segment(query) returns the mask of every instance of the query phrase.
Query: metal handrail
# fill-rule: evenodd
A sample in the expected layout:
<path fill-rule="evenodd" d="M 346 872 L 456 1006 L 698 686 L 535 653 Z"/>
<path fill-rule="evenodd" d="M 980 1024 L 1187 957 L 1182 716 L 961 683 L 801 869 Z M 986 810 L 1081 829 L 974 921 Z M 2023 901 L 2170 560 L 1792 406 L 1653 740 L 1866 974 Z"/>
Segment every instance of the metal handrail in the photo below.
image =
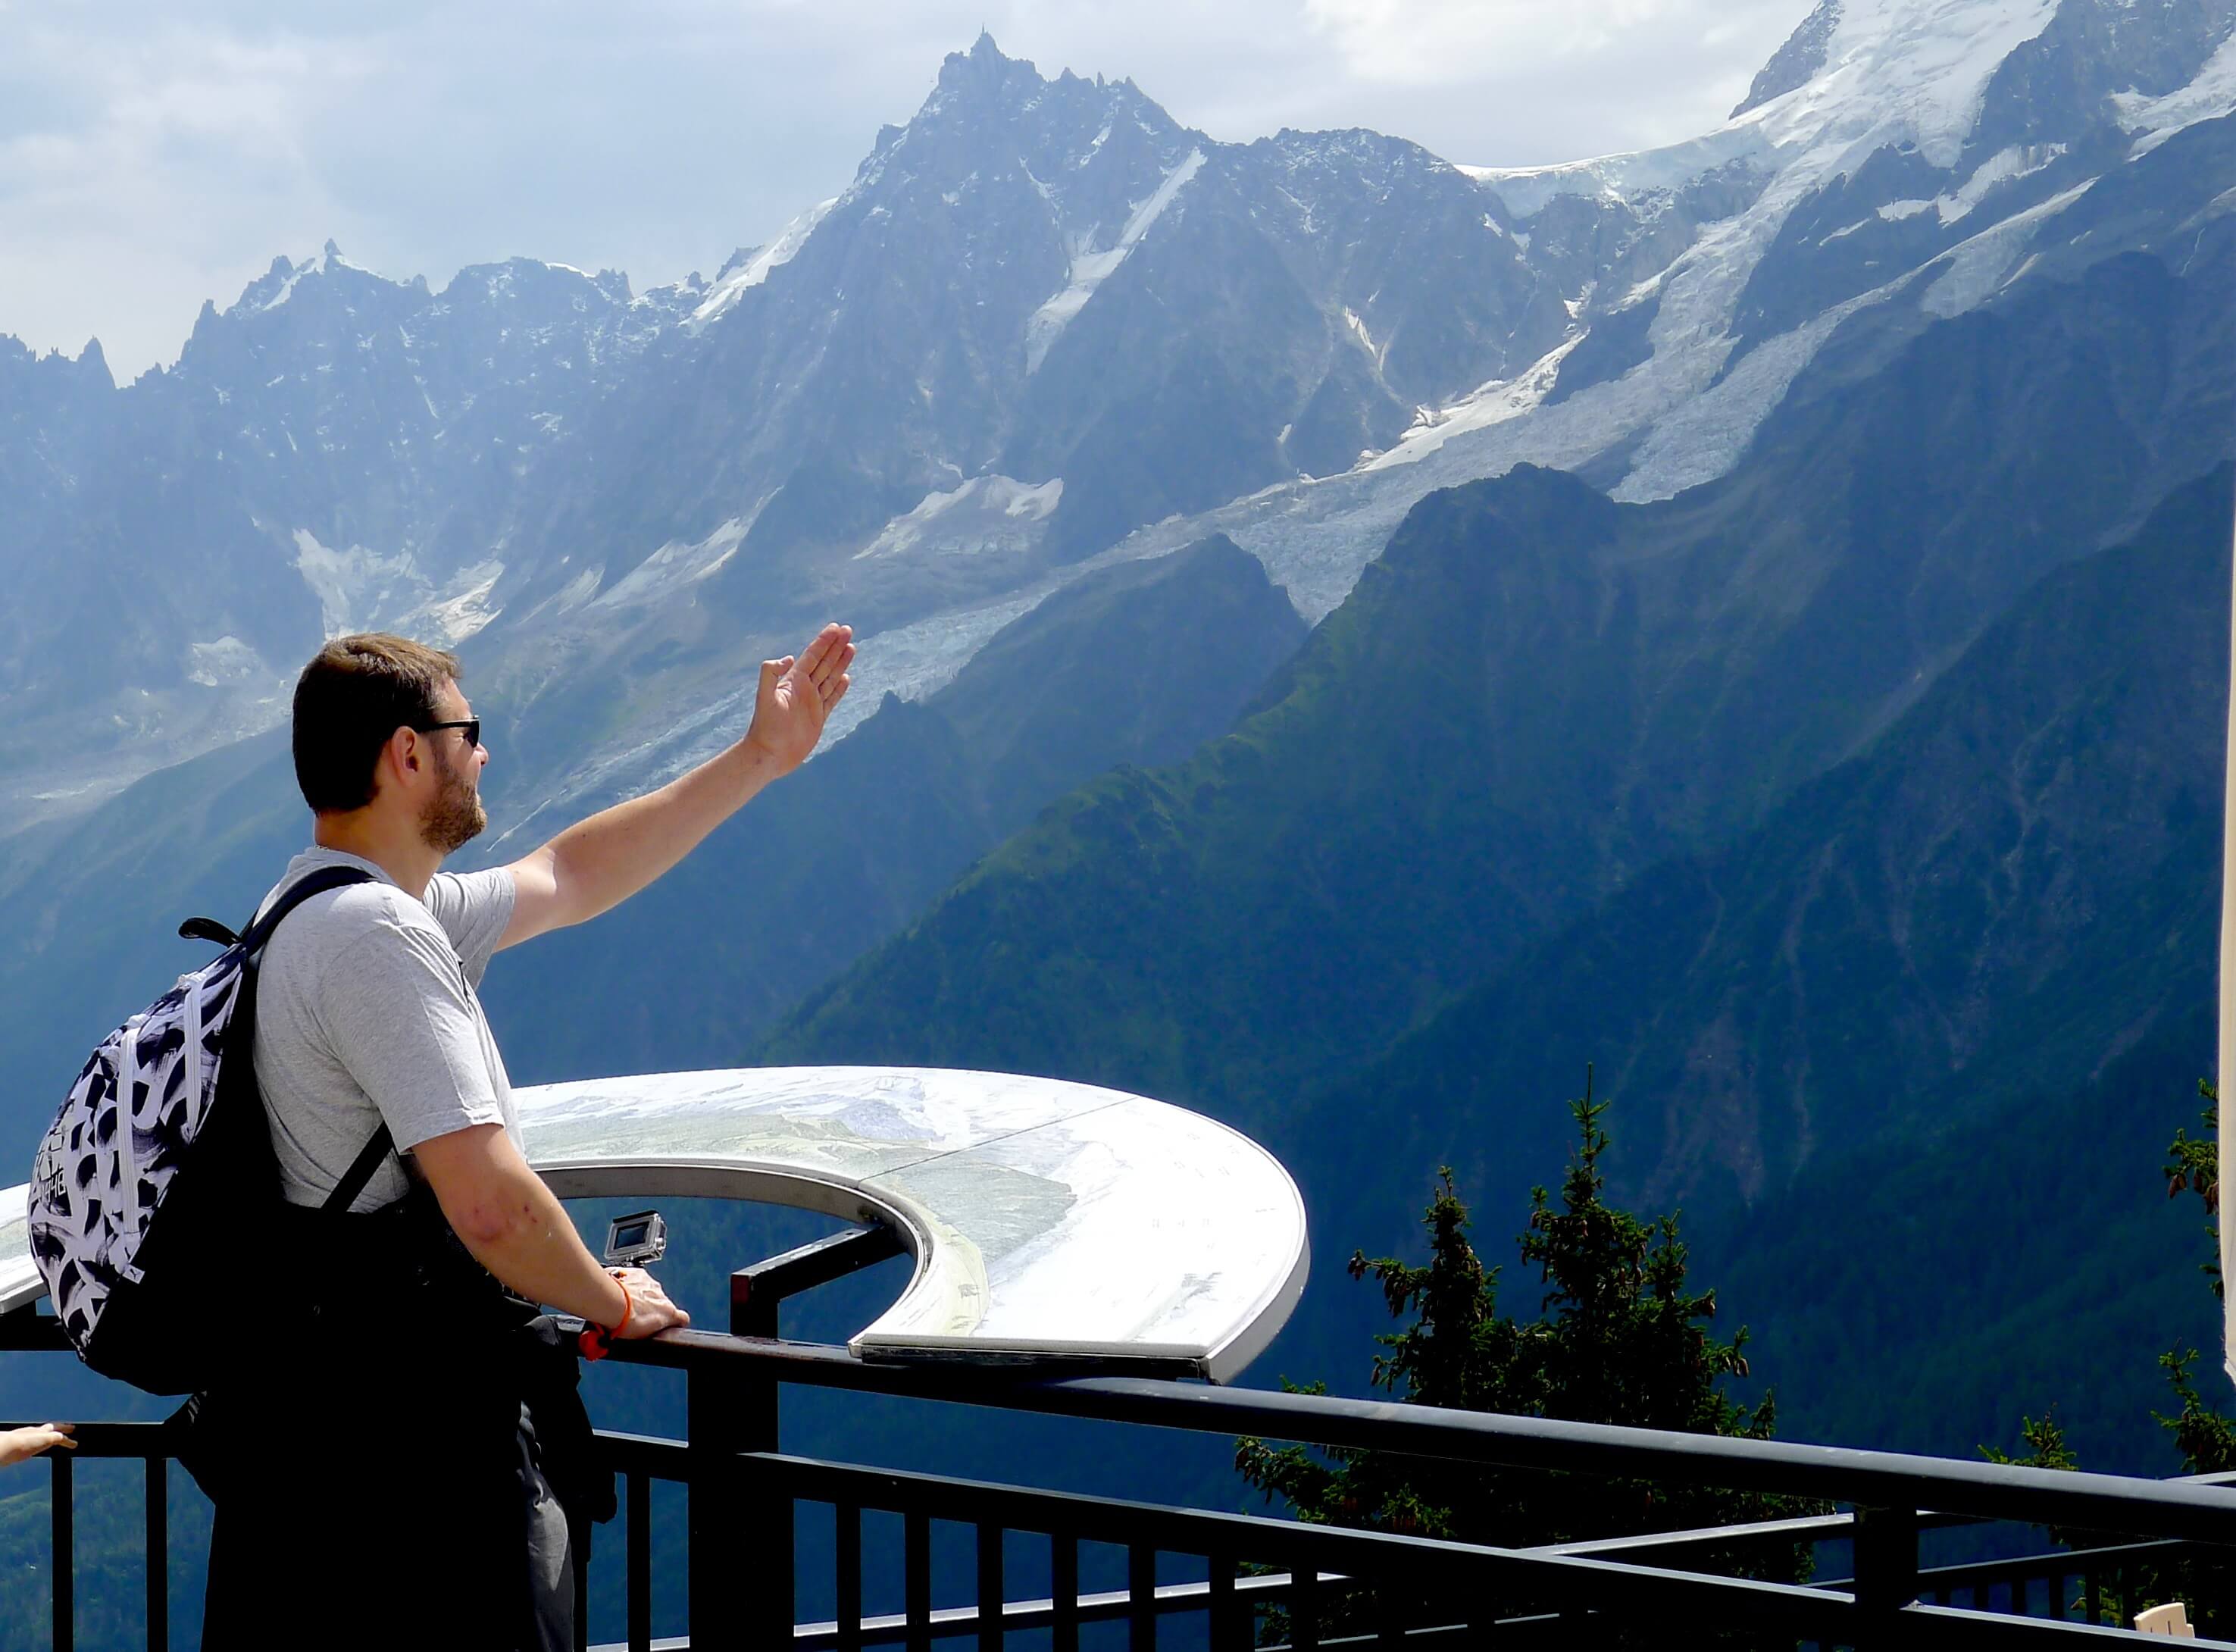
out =
<path fill-rule="evenodd" d="M 1857 1504 L 2236 1545 L 2236 1493 L 2208 1481 L 2167 1481 L 1775 1441 L 1657 1431 L 1318 1395 L 1220 1388 L 1119 1375 L 1055 1378 L 924 1362 L 865 1362 L 843 1346 L 685 1329 L 614 1347 L 615 1358 L 682 1370 L 722 1368 L 741 1379 L 804 1384 L 1020 1411 L 1232 1435 L 1243 1434 L 1466 1462 L 1762 1491 Z"/>
<path fill-rule="evenodd" d="M 1939 1594 L 1995 1583 L 2077 1575 L 2131 1562 L 2165 1559 L 2189 1550 L 2191 1545 L 2180 1539 L 2158 1539 L 2083 1550 L 2064 1550 L 2041 1555 L 1925 1569 L 1917 1575 L 1922 1590 Z"/>
<path fill-rule="evenodd" d="M 1075 1626 L 1082 1610 L 1146 1622 L 1161 1611 L 1205 1609 L 1230 1616 L 1240 1594 L 1240 1558 L 1290 1563 L 1293 1578 L 1251 1585 L 1251 1596 L 1285 1596 L 1310 1622 L 1328 1588 L 1429 1581 L 1520 1603 L 1550 1592 L 1630 1612 L 1691 1611 L 1818 1641 L 1902 1644 L 2113 1632 L 2099 1626 L 1919 1603 L 1920 1595 L 2108 1568 L 2182 1543 L 2236 1545 L 2236 1497 L 2224 1476 L 2172 1482 L 1445 1410 L 1391 1402 L 1208 1387 L 1159 1378 L 913 1361 L 866 1361 L 838 1346 L 685 1329 L 613 1347 L 616 1359 L 681 1370 L 689 1377 L 689 1442 L 602 1433 L 601 1451 L 628 1479 L 630 1643 L 649 1646 L 648 1497 L 655 1478 L 690 1484 L 692 1599 L 720 1600 L 723 1556 L 735 1554 L 746 1485 L 788 1509 L 799 1500 L 904 1511 L 912 1584 L 904 1622 L 911 1646 L 974 1626 L 983 1646 L 1032 1619 L 1033 1602 L 982 1618 L 960 1607 L 934 1616 L 924 1591 L 923 1534 L 931 1518 L 977 1523 L 981 1535 L 979 1600 L 1003 1603 L 998 1537 L 1003 1530 L 1128 1545 L 1133 1570 L 1123 1594 L 1090 1597 L 1059 1570 L 1050 1621 Z M 1749 1489 L 1853 1504 L 1856 1513 L 1507 1550 L 1262 1517 L 1188 1510 L 786 1457 L 776 1451 L 777 1392 L 790 1383 L 1197 1432 L 1254 1435 L 1479 1464 Z M 2150 1544 L 1921 1571 L 1919 1531 L 1983 1518 L 2154 1539 Z M 1855 1589 L 1773 1583 L 1688 1569 L 1686 1557 L 1704 1546 L 1839 1539 L 1856 1544 Z M 787 1287 L 858 1266 L 875 1247 L 853 1239 L 817 1246 L 750 1271 L 733 1286 L 733 1315 L 771 1326 Z M 138 1458 L 149 1464 L 149 1552 L 162 1552 L 161 1478 L 171 1445 L 163 1424 L 89 1423 L 79 1430 L 80 1456 Z M 54 1462 L 56 1646 L 69 1645 L 70 1470 Z M 1150 1563 L 1160 1550 L 1210 1557 L 1213 1583 L 1161 1595 Z M 788 1583 L 766 1607 L 790 1629 L 791 1526 L 787 1517 L 768 1530 L 766 1563 Z M 854 1570 L 852 1617 L 827 1645 L 862 1646 L 883 1632 L 859 1611 L 859 1525 L 838 1563 Z M 0 1346 L 49 1346 L 49 1323 L 22 1313 L 0 1324 Z M 150 1625 L 167 1613 L 159 1566 L 150 1568 Z"/>
<path fill-rule="evenodd" d="M 1590 1555 L 1628 1554 L 1634 1557 L 1648 1553 L 1673 1552 L 1690 1546 L 1720 1547 L 1739 1543 L 1779 1539 L 1817 1542 L 1838 1540 L 1851 1537 L 1857 1516 L 1851 1511 L 1781 1520 L 1589 1540 L 1542 1546 L 1539 1551 L 1555 1554 Z M 1986 1523 L 1986 1517 L 1926 1509 L 1917 1515 L 1919 1530 L 1943 1530 Z M 2236 1471 L 2169 1478 L 2154 1484 L 2236 1487 Z M 1998 1563 L 1979 1563 L 1986 1567 Z"/>
<path fill-rule="evenodd" d="M 1219 1598 L 1263 1604 L 1290 1597 L 1298 1581 L 1338 1587 L 1371 1572 L 1476 1589 L 1516 1584 L 1612 1603 L 1628 1598 L 1724 1622 L 1745 1622 L 1830 1644 L 1868 1622 L 1856 1596 L 1835 1585 L 1787 1585 L 1671 1570 L 1549 1550 L 1501 1550 L 1435 1539 L 1058 1492 L 748 1451 L 736 1455 L 740 1485 L 783 1498 L 937 1515 L 994 1530 L 1066 1530 L 1082 1539 L 1229 1557 L 1225 1583 L 1144 1585 L 1069 1596 L 1066 1613 L 1076 1623 L 1206 1609 Z M 794 1625 L 792 1644 L 802 1652 L 831 1647 L 1042 1628 L 1060 1617 L 1055 1599 L 1004 1602 L 990 1623 L 976 1606 L 854 1617 L 843 1636 L 838 1622 Z M 2019 1617 L 1974 1609 L 1905 1603 L 1902 1643 L 1976 1645 L 2014 1637 L 2129 1635 L 2100 1624 Z M 632 1481 L 629 1539 L 633 1575 L 640 1572 L 646 1504 L 638 1487 L 648 1478 L 699 1484 L 705 1461 L 687 1442 L 601 1431 L 604 1458 Z M 1932 1570 L 1917 1575 L 1927 1592 L 2022 1577 L 2066 1576 L 2180 1546 L 2159 1542 Z M 77 1435 L 84 1458 L 140 1458 L 155 1468 L 168 1454 L 172 1429 L 161 1422 L 85 1424 Z M 1840 1517 L 1660 1535 L 1661 1543 L 1771 1536 L 1780 1528 L 1819 1529 L 1852 1517 Z M 1246 1553 L 1292 1557 L 1303 1576 L 1234 1576 L 1230 1557 Z M 67 1557 L 70 1461 L 56 1460 L 57 1562 Z M 161 1553 L 160 1478 L 151 1479 L 150 1552 Z M 68 1645 L 68 1630 L 57 1616 L 57 1645 Z"/>

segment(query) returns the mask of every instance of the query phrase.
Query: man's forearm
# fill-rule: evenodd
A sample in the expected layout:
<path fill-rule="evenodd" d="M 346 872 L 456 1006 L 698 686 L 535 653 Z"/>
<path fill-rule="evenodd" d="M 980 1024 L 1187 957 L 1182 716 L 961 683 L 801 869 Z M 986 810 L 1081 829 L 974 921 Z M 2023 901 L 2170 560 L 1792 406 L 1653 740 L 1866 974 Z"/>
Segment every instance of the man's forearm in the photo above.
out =
<path fill-rule="evenodd" d="M 799 656 L 762 661 L 751 722 L 745 738 L 674 782 L 577 823 L 509 868 L 515 882 L 515 912 L 497 944 L 503 948 L 598 915 L 638 892 L 674 865 L 714 829 L 770 782 L 806 761 L 822 736 L 829 711 L 843 698 L 852 682 L 846 668 L 854 657 L 851 627 L 827 624 Z"/>
<path fill-rule="evenodd" d="M 561 833 L 529 859 L 546 858 L 559 907 L 558 922 L 576 924 L 609 910 L 665 873 L 780 773 L 775 760 L 757 747 L 742 740 L 668 785 L 601 812 Z"/>
<path fill-rule="evenodd" d="M 520 1296 L 608 1326 L 618 1323 L 625 1312 L 622 1288 L 588 1251 L 556 1198 L 536 1180 L 545 1209 L 535 1210 L 530 1220 L 483 1237 L 460 1234 L 468 1249 L 490 1273 Z"/>
<path fill-rule="evenodd" d="M 495 1143 L 477 1144 L 460 1136 L 462 1149 L 483 1148 L 460 1162 L 460 1174 L 442 1175 L 431 1162 L 427 1168 L 446 1220 L 473 1257 L 497 1280 L 520 1295 L 596 1323 L 612 1326 L 622 1316 L 624 1292 L 584 1246 L 557 1198 L 522 1159 Z"/>

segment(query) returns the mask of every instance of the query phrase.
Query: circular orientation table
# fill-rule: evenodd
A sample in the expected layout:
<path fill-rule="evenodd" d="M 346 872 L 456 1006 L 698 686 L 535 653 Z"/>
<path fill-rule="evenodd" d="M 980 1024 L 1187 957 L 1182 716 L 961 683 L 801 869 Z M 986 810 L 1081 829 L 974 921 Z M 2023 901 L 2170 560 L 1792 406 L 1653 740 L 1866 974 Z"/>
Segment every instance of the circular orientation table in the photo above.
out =
<path fill-rule="evenodd" d="M 1265 1348 L 1296 1305 L 1306 1277 L 1306 1228 L 1300 1196 L 1285 1168 L 1257 1143 L 1204 1116 L 1138 1096 L 1057 1080 L 957 1070 L 859 1068 L 753 1069 L 621 1077 L 523 1088 L 516 1096 L 529 1162 L 561 1196 L 720 1196 L 796 1207 L 891 1227 L 915 1263 L 896 1302 L 848 1343 L 865 1359 L 1155 1361 L 1226 1382 Z M 27 1255 L 23 1187 L 0 1195 L 0 1313 L 25 1305 L 44 1292 Z"/>

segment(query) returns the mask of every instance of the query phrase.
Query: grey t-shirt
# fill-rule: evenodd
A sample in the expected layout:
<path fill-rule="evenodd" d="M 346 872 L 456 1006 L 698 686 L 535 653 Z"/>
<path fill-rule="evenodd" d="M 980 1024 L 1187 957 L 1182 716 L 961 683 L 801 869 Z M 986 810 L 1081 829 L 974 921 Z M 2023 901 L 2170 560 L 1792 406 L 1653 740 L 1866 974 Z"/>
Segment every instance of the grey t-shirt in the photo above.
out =
<path fill-rule="evenodd" d="M 521 1137 L 507 1074 L 475 990 L 511 917 L 516 892 L 510 872 L 501 868 L 466 874 L 436 873 L 421 900 L 412 898 L 372 861 L 315 846 L 295 858 L 264 905 L 304 877 L 328 866 L 358 866 L 376 879 L 307 898 L 275 930 L 260 966 L 253 1060 L 289 1203 L 321 1205 L 384 1119 L 399 1152 L 468 1126 L 498 1122 L 518 1145 Z M 401 1164 L 391 1155 L 351 1206 L 365 1212 L 401 1198 L 411 1184 Z"/>

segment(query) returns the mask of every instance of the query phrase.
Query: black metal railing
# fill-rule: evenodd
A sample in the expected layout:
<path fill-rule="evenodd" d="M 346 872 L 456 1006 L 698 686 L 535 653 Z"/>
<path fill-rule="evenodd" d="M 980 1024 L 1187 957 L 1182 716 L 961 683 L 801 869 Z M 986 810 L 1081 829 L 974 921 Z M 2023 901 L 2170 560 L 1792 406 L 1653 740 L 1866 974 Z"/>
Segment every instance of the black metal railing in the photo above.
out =
<path fill-rule="evenodd" d="M 733 1276 L 731 1333 L 690 1330 L 615 1346 L 614 1359 L 684 1372 L 687 1439 L 602 1432 L 601 1451 L 623 1483 L 626 1644 L 853 1649 L 969 1639 L 989 1649 L 1026 1630 L 1074 1652 L 1084 1625 L 1123 1622 L 1131 1648 L 1154 1647 L 1161 1621 L 1191 1616 L 1214 1648 L 1252 1646 L 1274 1609 L 1293 1647 L 1475 1641 L 1572 1644 L 1583 1627 L 1713 1625 L 1763 1645 L 1967 1648 L 2134 1636 L 2101 1620 L 2139 1608 L 2135 1585 L 2178 1557 L 2206 1569 L 2236 1555 L 2236 1490 L 2215 1479 L 2160 1481 L 1201 1385 L 1161 1375 L 1095 1375 L 859 1360 L 843 1347 L 779 1339 L 777 1309 L 785 1298 L 894 1254 L 891 1238 L 871 1229 L 825 1241 Z M 1766 1491 L 1851 1505 L 1853 1511 L 1749 1525 L 1509 1550 L 788 1456 L 779 1450 L 778 1395 L 790 1384 L 1230 1437 L 1242 1434 L 1483 1464 Z M 167 1432 L 161 1424 L 92 1424 L 79 1430 L 79 1458 L 136 1458 L 147 1465 L 148 1645 L 168 1644 Z M 2133 1541 L 1928 1570 L 1919 1561 L 1922 1533 L 1983 1520 L 2117 1535 Z M 677 1482 L 687 1493 L 689 1642 L 653 1641 L 651 1487 Z M 795 1613 L 795 1524 L 805 1507 L 830 1510 L 832 1620 L 803 1624 Z M 1853 1558 L 1851 1578 L 1792 1585 L 1736 1575 L 1731 1557 L 1755 1546 L 1845 1546 Z M 51 1455 L 54 1647 L 74 1645 L 72 1458 Z M 871 1611 L 865 1599 L 865 1524 L 870 1515 L 898 1518 L 898 1611 Z M 933 1528 L 959 1526 L 975 1539 L 970 1604 L 934 1607 Z M 1009 1598 L 1011 1540 L 1046 1553 L 1047 1596 Z M 1082 1589 L 1082 1546 L 1111 1545 L 1125 1556 L 1122 1589 Z M 0 1322 L 0 1348 L 60 1346 L 51 1320 L 21 1313 Z M 1159 1583 L 1160 1569 L 1185 1567 L 1187 1581 Z M 742 1556 L 751 1556 L 751 1588 L 739 1587 Z"/>
<path fill-rule="evenodd" d="M 73 1464 L 77 1458 L 139 1460 L 143 1465 L 146 1491 L 145 1551 L 148 1557 L 145 1607 L 148 1646 L 160 1649 L 168 1644 L 169 1603 L 165 1560 L 169 1551 L 168 1512 L 169 1464 L 174 1457 L 171 1431 L 155 1423 L 95 1422 L 79 1425 L 75 1431 L 76 1451 L 56 1450 L 49 1454 L 52 1645 L 60 1649 L 75 1646 L 75 1581 L 76 1482 Z M 16 1425 L 0 1422 L 0 1430 Z"/>

